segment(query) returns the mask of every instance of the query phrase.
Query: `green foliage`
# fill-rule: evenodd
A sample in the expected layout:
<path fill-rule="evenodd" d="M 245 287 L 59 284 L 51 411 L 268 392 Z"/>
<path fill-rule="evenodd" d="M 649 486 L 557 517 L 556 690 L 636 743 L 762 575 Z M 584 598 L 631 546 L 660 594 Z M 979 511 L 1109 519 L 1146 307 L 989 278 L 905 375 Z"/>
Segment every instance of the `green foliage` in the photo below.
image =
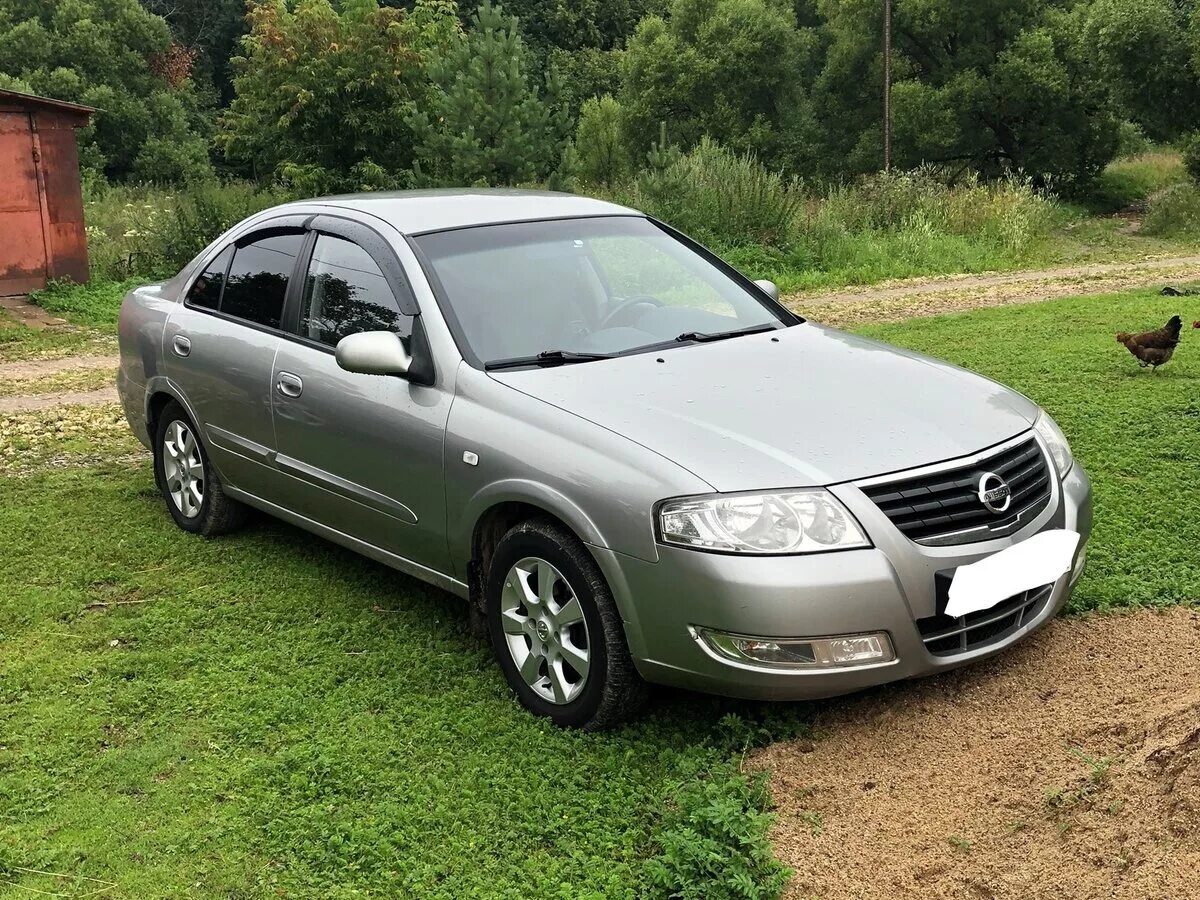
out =
<path fill-rule="evenodd" d="M 1038 0 L 931 0 L 894 5 L 894 163 L 902 169 L 936 163 L 957 171 L 967 166 L 988 177 L 1017 169 L 1044 183 L 1086 182 L 1096 175 L 1116 152 L 1117 120 L 1111 111 L 1107 85 L 1095 70 L 1094 55 L 1081 36 L 1084 7 Z M 883 73 L 878 0 L 848 0 L 821 4 L 829 45 L 815 97 L 826 132 L 826 160 L 833 171 L 868 172 L 882 167 L 882 114 L 878 96 Z"/>
<path fill-rule="evenodd" d="M 1152 145 L 1142 128 L 1136 123 L 1123 119 L 1118 125 L 1117 159 L 1139 155 L 1150 150 Z"/>
<path fill-rule="evenodd" d="M 577 118 L 584 101 L 608 94 L 616 95 L 620 91 L 622 51 L 587 48 L 575 51 L 567 51 L 553 47 L 549 52 L 547 66 L 558 74 L 560 95 L 559 100 L 572 118 Z"/>
<path fill-rule="evenodd" d="M 444 60 L 460 42 L 458 21 L 448 0 L 418 0 L 413 12 L 380 8 L 375 0 L 345 0 L 337 11 L 329 0 L 301 0 L 291 12 L 283 0 L 262 0 L 249 7 L 250 33 L 242 40 L 243 56 L 234 59 L 236 97 L 223 117 L 219 141 L 228 159 L 245 173 L 260 179 L 279 176 L 307 193 L 402 184 L 413 161 L 415 137 L 409 119 L 430 102 L 427 71 L 433 60 Z"/>
<path fill-rule="evenodd" d="M 701 240 L 724 244 L 750 243 L 768 246 L 785 246 L 791 237 L 794 223 L 804 199 L 796 184 L 777 172 L 767 169 L 750 153 L 736 154 L 704 138 L 692 152 L 652 167 L 634 184 L 631 202 Z"/>
<path fill-rule="evenodd" d="M 687 150 L 706 136 L 737 152 L 754 152 L 768 163 L 802 170 L 813 158 L 816 125 L 805 88 L 815 72 L 818 38 L 812 29 L 798 29 L 792 5 L 770 0 L 672 0 L 669 17 L 648 16 L 630 39 L 623 61 L 623 79 L 620 99 L 627 115 L 634 151 L 646 152 L 660 121 L 670 120 L 673 138 Z"/>
<path fill-rule="evenodd" d="M 1185 181 L 1166 188 L 1152 195 L 1149 199 L 1142 229 L 1148 234 L 1164 236 L 1200 237 L 1200 185 L 1193 181 Z"/>
<path fill-rule="evenodd" d="M 1119 105 L 1128 116 L 1141 125 L 1153 140 L 1170 140 L 1200 122 L 1200 109 L 1195 101 L 1200 94 L 1200 77 L 1189 63 L 1190 51 L 1187 16 L 1189 4 L 1171 0 L 1094 0 L 1088 7 L 1085 37 L 1099 59 Z"/>
<path fill-rule="evenodd" d="M 88 182 L 85 186 L 85 212 L 91 269 L 94 277 L 118 281 L 133 277 L 149 278 L 172 275 L 215 237 L 250 214 L 289 199 L 279 191 L 264 190 L 252 184 L 236 182 L 222 185 L 214 182 L 194 186 L 186 192 L 171 192 L 139 186 L 117 186 Z"/>
<path fill-rule="evenodd" d="M 239 38 L 246 30 L 246 0 L 141 0 L 142 5 L 152 12 L 163 17 L 168 24 L 177 43 L 194 53 L 193 77 L 199 89 L 213 93 L 223 106 L 228 104 L 233 95 L 230 60 L 236 53 Z"/>
<path fill-rule="evenodd" d="M 1103 213 L 1117 212 L 1133 208 L 1140 208 L 1155 193 L 1186 178 L 1184 163 L 1179 154 L 1170 150 L 1150 150 L 1146 152 L 1115 159 L 1104 171 L 1090 188 L 1085 199 L 1088 208 Z"/>
<path fill-rule="evenodd" d="M 1195 182 L 1200 184 L 1200 131 L 1187 135 L 1181 143 L 1183 166 L 1188 176 Z"/>
<path fill-rule="evenodd" d="M 717 778 L 694 778 L 680 784 L 666 815 L 658 838 L 659 852 L 647 865 L 651 886 L 664 896 L 684 900 L 757 900 L 777 897 L 786 885 L 791 872 L 774 858 L 767 835 L 773 817 L 765 810 L 771 805 L 763 774 L 752 778 L 741 774 L 729 763 Z"/>
<path fill-rule="evenodd" d="M 55 4 L 29 0 L 0 0 L 0 85 L 99 108 L 90 125 L 79 133 L 80 154 L 83 164 L 117 180 L 130 178 L 173 183 L 211 177 L 206 140 L 208 115 L 183 67 L 166 77 L 163 64 L 172 51 L 169 29 L 161 18 L 146 11 L 136 0 L 64 0 Z"/>
<path fill-rule="evenodd" d="M 98 277 L 83 285 L 77 285 L 67 282 L 53 282 L 45 288 L 31 295 L 31 300 L 39 306 L 56 315 L 68 318 L 72 323 L 108 329 L 114 329 L 123 297 L 131 289 L 144 281 L 138 277 L 121 282 L 109 281 L 102 277 Z"/>
<path fill-rule="evenodd" d="M 544 96 L 540 94 L 530 73 L 530 60 L 515 18 L 505 16 L 500 6 L 484 0 L 465 39 L 447 51 L 431 69 L 433 84 L 427 100 L 407 119 L 419 140 L 414 167 L 417 183 L 472 185 L 516 184 L 546 177 L 559 166 L 571 125 L 557 103 L 557 87 L 553 71 L 548 79 Z"/>
<path fill-rule="evenodd" d="M 628 175 L 632 164 L 623 135 L 620 104 L 610 95 L 606 94 L 601 97 L 587 100 L 581 108 L 575 138 L 575 149 L 579 176 L 590 182 L 605 185 L 615 183 Z"/>

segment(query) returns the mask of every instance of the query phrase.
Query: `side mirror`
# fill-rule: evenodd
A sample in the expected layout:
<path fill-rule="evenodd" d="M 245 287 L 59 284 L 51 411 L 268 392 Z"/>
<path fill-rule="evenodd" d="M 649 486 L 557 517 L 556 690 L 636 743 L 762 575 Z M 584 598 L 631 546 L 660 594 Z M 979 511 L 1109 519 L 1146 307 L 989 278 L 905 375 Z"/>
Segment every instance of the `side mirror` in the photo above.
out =
<path fill-rule="evenodd" d="M 775 301 L 779 302 L 779 291 L 777 285 L 770 280 L 764 279 L 754 280 L 754 284 Z"/>
<path fill-rule="evenodd" d="M 363 374 L 407 376 L 413 360 L 398 335 L 389 331 L 373 331 L 353 334 L 342 338 L 336 346 L 335 357 L 337 364 L 346 371 Z"/>

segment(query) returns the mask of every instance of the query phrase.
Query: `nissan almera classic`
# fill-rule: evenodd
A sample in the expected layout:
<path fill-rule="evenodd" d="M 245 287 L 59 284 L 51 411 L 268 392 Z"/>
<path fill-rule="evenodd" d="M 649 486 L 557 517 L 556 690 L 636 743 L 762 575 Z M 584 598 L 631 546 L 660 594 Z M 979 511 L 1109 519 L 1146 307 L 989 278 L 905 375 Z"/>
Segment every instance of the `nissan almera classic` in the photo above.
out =
<path fill-rule="evenodd" d="M 228 531 L 254 507 L 465 598 L 475 623 L 486 628 L 504 676 L 526 708 L 563 726 L 604 728 L 630 715 L 649 682 L 749 698 L 817 698 L 944 670 L 996 653 L 1045 623 L 1063 605 L 1082 570 L 1091 520 L 1090 484 L 1055 423 L 1025 396 L 943 362 L 807 322 L 781 306 L 772 283 L 750 281 L 690 239 L 632 209 L 570 195 L 512 191 L 361 194 L 286 204 L 252 216 L 218 238 L 171 280 L 132 290 L 121 307 L 119 389 L 128 421 L 154 455 L 155 476 L 170 515 L 182 529 L 205 536 Z"/>

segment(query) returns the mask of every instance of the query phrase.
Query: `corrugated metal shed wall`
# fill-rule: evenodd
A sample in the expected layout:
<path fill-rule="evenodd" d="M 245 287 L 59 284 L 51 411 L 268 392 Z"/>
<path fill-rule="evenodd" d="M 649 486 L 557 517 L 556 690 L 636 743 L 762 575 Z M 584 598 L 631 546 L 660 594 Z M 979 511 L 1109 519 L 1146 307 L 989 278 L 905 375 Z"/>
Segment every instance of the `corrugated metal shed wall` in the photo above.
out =
<path fill-rule="evenodd" d="M 25 293 L 44 286 L 49 279 L 68 278 L 81 283 L 88 280 L 89 272 L 75 130 L 86 123 L 92 110 L 72 104 L 0 90 L 0 295 Z"/>

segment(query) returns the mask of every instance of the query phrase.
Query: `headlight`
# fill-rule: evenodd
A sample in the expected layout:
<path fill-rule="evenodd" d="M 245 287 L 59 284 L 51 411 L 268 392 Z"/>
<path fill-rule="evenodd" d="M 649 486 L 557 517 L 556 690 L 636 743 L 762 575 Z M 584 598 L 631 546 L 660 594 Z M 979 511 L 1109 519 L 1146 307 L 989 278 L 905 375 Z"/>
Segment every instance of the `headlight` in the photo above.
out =
<path fill-rule="evenodd" d="M 1037 420 L 1034 425 L 1034 429 L 1041 437 L 1047 446 L 1060 478 L 1066 476 L 1073 464 L 1073 457 L 1067 439 L 1059 427 L 1045 411 L 1041 411 Z"/>
<path fill-rule="evenodd" d="M 852 515 L 829 493 L 821 488 L 772 493 L 719 495 L 664 501 L 659 510 L 659 533 L 664 543 L 705 550 L 752 554 L 796 554 L 871 546 Z"/>

